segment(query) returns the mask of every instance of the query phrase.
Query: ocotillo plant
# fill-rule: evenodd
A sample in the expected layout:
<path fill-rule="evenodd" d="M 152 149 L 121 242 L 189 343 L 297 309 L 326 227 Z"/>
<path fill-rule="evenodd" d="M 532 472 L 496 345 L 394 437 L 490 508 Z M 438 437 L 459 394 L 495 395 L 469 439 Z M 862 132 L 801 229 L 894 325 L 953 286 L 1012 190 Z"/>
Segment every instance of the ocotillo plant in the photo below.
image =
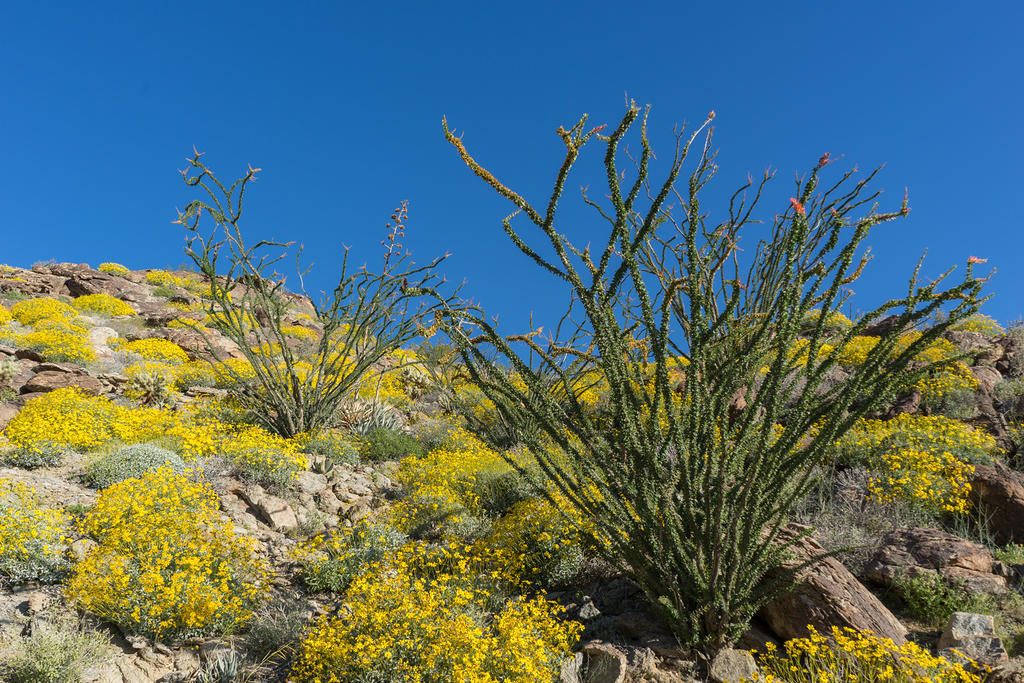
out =
<path fill-rule="evenodd" d="M 351 272 L 346 247 L 338 282 L 331 296 L 313 303 L 322 332 L 312 353 L 300 357 L 289 345 L 283 329 L 287 303 L 284 278 L 271 267 L 284 256 L 269 257 L 264 250 L 269 247 L 287 247 L 293 244 L 263 240 L 248 246 L 239 227 L 245 191 L 259 169 L 254 169 L 226 188 L 203 163 L 197 151 L 182 174 L 187 185 L 204 189 L 210 201 L 196 199 L 188 203 L 175 222 L 184 225 L 190 233 L 185 251 L 210 286 L 205 295 L 208 311 L 224 335 L 236 343 L 252 367 L 253 377 L 245 376 L 229 363 L 216 366 L 234 380 L 236 398 L 263 426 L 285 437 L 326 427 L 341 402 L 349 397 L 369 370 L 386 355 L 419 336 L 425 322 L 432 321 L 435 310 L 455 306 L 455 294 L 435 300 L 422 295 L 426 289 L 435 292 L 443 280 L 435 271 L 445 256 L 417 266 L 401 245 L 407 217 L 405 202 L 393 213 L 384 242 L 384 265 L 378 274 L 364 267 Z M 200 235 L 199 224 L 204 213 L 212 218 L 215 227 L 209 236 Z M 208 351 L 216 358 L 218 350 L 207 340 Z M 307 270 L 298 272 L 300 284 Z"/>
<path fill-rule="evenodd" d="M 837 362 L 822 341 L 827 320 L 844 302 L 868 259 L 857 252 L 872 227 L 908 214 L 907 200 L 894 212 L 879 212 L 866 186 L 875 174 L 851 184 L 852 171 L 821 188 L 828 155 L 819 161 L 771 225 L 768 237 L 740 257 L 737 244 L 772 174 L 734 194 L 722 221 L 712 224 L 698 198 L 715 171 L 709 118 L 692 136 L 677 132 L 675 152 L 666 177 L 656 183 L 648 176 L 652 152 L 647 133 L 648 112 L 632 105 L 609 136 L 600 127 L 588 129 L 586 115 L 570 128 L 557 130 L 566 151 L 547 205 L 537 208 L 478 163 L 444 122 L 444 134 L 470 169 L 517 209 L 501 224 L 514 245 L 570 293 L 573 305 L 553 333 L 502 334 L 479 308 L 446 311 L 447 329 L 474 380 L 532 449 L 547 485 L 577 509 L 596 548 L 647 593 L 682 642 L 713 651 L 738 638 L 757 610 L 790 585 L 793 572 L 772 573 L 798 538 L 780 534 L 795 503 L 808 491 L 814 466 L 822 462 L 827 448 L 860 418 L 930 369 L 912 361 L 929 342 L 978 309 L 982 284 L 969 260 L 962 283 L 940 290 L 940 279 L 922 286 L 915 267 L 906 293 L 866 314 L 832 346 L 841 347 L 891 311 L 898 316 L 863 363 L 837 387 L 822 381 Z M 603 143 L 608 202 L 583 197 L 604 227 L 596 249 L 576 247 L 556 226 L 556 208 L 579 152 L 594 140 Z M 597 419 L 579 397 L 596 382 L 606 387 L 604 419 Z M 639 155 L 629 157 L 630 180 L 620 168 L 621 146 L 639 119 Z M 909 343 L 900 334 L 916 328 L 942 306 L 949 316 Z M 821 312 L 806 341 L 797 343 L 800 325 L 815 308 Z M 696 148 L 696 167 L 686 180 L 679 178 L 685 158 Z M 531 233 L 512 225 L 517 214 L 526 215 Z"/>

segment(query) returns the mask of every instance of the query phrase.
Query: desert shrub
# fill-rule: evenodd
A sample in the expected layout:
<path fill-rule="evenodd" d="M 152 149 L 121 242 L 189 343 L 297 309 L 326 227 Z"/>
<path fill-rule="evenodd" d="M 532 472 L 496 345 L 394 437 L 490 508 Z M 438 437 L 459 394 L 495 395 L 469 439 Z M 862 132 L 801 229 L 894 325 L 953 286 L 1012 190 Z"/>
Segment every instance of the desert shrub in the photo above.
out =
<path fill-rule="evenodd" d="M 85 312 L 97 313 L 108 316 L 132 315 L 136 312 L 127 304 L 123 301 L 106 293 L 98 293 L 76 297 L 71 304 L 78 310 Z"/>
<path fill-rule="evenodd" d="M 307 327 L 292 325 L 286 325 L 281 328 L 282 333 L 287 336 L 305 341 L 313 341 L 317 340 L 319 336 L 315 330 Z"/>
<path fill-rule="evenodd" d="M 976 332 L 989 336 L 997 336 L 1005 333 L 1004 329 L 996 320 L 985 314 L 977 313 L 953 325 L 951 329 Z"/>
<path fill-rule="evenodd" d="M 174 418 L 170 413 L 154 409 L 130 409 L 115 405 L 108 398 L 89 396 L 73 386 L 53 391 L 29 401 L 5 428 L 5 435 L 15 447 L 41 452 L 46 448 L 57 446 L 83 451 L 94 450 L 110 442 L 119 441 L 130 444 L 150 440 L 167 433 L 174 427 Z"/>
<path fill-rule="evenodd" d="M 9 310 L 4 306 L 0 304 L 0 326 L 7 325 L 13 319 L 11 314 Z"/>
<path fill-rule="evenodd" d="M 335 530 L 326 536 L 316 536 L 310 541 L 301 545 L 295 553 L 295 557 L 301 566 L 303 579 L 310 589 L 317 592 L 324 591 L 342 593 L 356 577 L 372 565 L 379 562 L 405 544 L 408 539 L 404 534 L 384 524 L 363 521 L 352 527 Z"/>
<path fill-rule="evenodd" d="M 179 455 L 173 451 L 148 444 L 136 444 L 121 448 L 94 460 L 86 467 L 86 479 L 98 489 L 103 489 L 125 480 L 139 478 L 148 472 L 165 466 L 178 474 L 186 470 L 186 465 Z"/>
<path fill-rule="evenodd" d="M 216 385 L 217 381 L 215 373 L 209 362 L 202 360 L 196 360 L 181 364 L 175 367 L 174 376 L 175 386 L 180 390 L 184 391 L 195 386 L 212 387 Z"/>
<path fill-rule="evenodd" d="M 910 613 L 934 628 L 943 628 L 953 612 L 992 613 L 992 605 L 985 597 L 971 595 L 964 588 L 962 583 L 945 578 L 936 572 L 931 572 L 912 577 L 903 577 L 896 582 L 895 588 L 905 602 Z"/>
<path fill-rule="evenodd" d="M 405 457 L 420 457 L 423 453 L 422 448 L 414 437 L 396 430 L 377 428 L 370 431 L 364 438 L 360 451 L 363 458 L 371 462 L 379 462 L 389 460 L 398 460 Z"/>
<path fill-rule="evenodd" d="M 68 542 L 69 520 L 63 512 L 42 507 L 38 499 L 30 488 L 21 483 L 0 479 L 0 578 L 5 582 L 17 584 L 29 581 L 52 582 L 58 580 L 67 569 L 63 554 Z"/>
<path fill-rule="evenodd" d="M 489 548 L 506 551 L 510 557 L 506 570 L 516 578 L 545 586 L 565 586 L 578 574 L 584 558 L 580 528 L 585 525 L 582 519 L 571 520 L 568 516 L 576 513 L 561 496 L 553 496 L 561 504 L 557 507 L 545 498 L 534 498 L 517 503 L 502 517 L 494 523 L 492 533 L 482 542 Z"/>
<path fill-rule="evenodd" d="M 147 272 L 145 279 L 147 283 L 159 286 L 170 287 L 185 287 L 187 283 L 186 278 L 181 277 L 167 271 L 157 269 Z"/>
<path fill-rule="evenodd" d="M 278 597 L 263 603 L 255 610 L 242 639 L 246 650 L 256 661 L 264 661 L 276 657 L 289 655 L 299 644 L 307 624 L 307 605 L 302 601 Z"/>
<path fill-rule="evenodd" d="M 97 267 L 99 271 L 115 275 L 124 276 L 131 272 L 128 268 L 120 264 L 112 262 L 106 262 L 101 264 Z"/>
<path fill-rule="evenodd" d="M 166 363 L 172 365 L 178 365 L 188 362 L 189 358 L 187 354 L 180 346 L 168 340 L 159 338 L 141 339 L 121 344 L 120 349 L 138 354 L 146 360 Z"/>
<path fill-rule="evenodd" d="M 404 235 L 408 206 L 403 203 L 392 215 L 384 245 L 386 252 L 383 269 L 378 275 L 364 268 L 351 273 L 345 253 L 338 282 L 330 296 L 314 307 L 322 333 L 314 348 L 299 353 L 288 348 L 285 318 L 291 315 L 283 277 L 272 269 L 278 259 L 264 256 L 262 249 L 289 245 L 263 241 L 247 247 L 239 227 L 244 192 L 257 171 L 253 169 L 229 187 L 222 184 L 196 154 L 183 175 L 186 185 L 205 191 L 204 199 L 191 200 L 176 220 L 189 231 L 186 253 L 202 275 L 213 326 L 238 345 L 256 374 L 252 382 L 236 382 L 234 393 L 261 420 L 264 427 L 287 438 L 327 427 L 336 407 L 357 390 L 363 377 L 379 360 L 420 335 L 443 305 L 456 305 L 455 295 L 438 300 L 436 290 L 443 280 L 434 274 L 443 257 L 420 266 L 413 264 L 399 241 Z M 200 222 L 203 215 L 218 225 L 213 238 L 201 238 Z M 265 348 L 280 348 L 280 353 L 263 354 Z M 252 325 L 260 317 L 263 324 Z"/>
<path fill-rule="evenodd" d="M 1002 548 L 997 548 L 992 551 L 994 559 L 1010 564 L 1024 564 L 1024 544 L 1010 544 Z"/>
<path fill-rule="evenodd" d="M 168 364 L 154 361 L 143 361 L 139 363 L 133 363 L 125 368 L 124 373 L 129 379 L 125 387 L 125 395 L 147 406 L 166 406 L 170 405 L 174 390 L 176 378 L 175 367 Z"/>
<path fill-rule="evenodd" d="M 823 330 L 826 335 L 833 335 L 839 333 L 845 332 L 853 326 L 853 322 L 845 315 L 839 311 L 831 311 L 826 317 Z M 801 333 L 811 334 L 816 328 L 819 322 L 821 315 L 821 309 L 813 309 L 805 314 L 801 322 Z"/>
<path fill-rule="evenodd" d="M 353 465 L 358 463 L 360 459 L 359 451 L 356 446 L 342 434 L 332 430 L 324 430 L 314 434 L 297 437 L 296 441 L 303 452 L 310 455 L 319 456 L 323 459 L 324 466 L 328 468 L 338 465 Z"/>
<path fill-rule="evenodd" d="M 88 336 L 88 328 L 72 319 L 55 317 L 38 320 L 35 324 L 34 328 L 17 336 L 17 345 L 37 351 L 48 361 L 57 362 L 73 362 L 86 364 L 95 361 L 96 355 Z"/>
<path fill-rule="evenodd" d="M 466 431 L 460 430 L 451 434 L 441 446 L 423 456 L 404 459 L 395 478 L 404 489 L 404 497 L 392 509 L 392 519 L 398 528 L 414 536 L 436 533 L 462 535 L 472 535 L 480 530 L 482 518 L 487 516 L 478 483 L 494 475 L 508 474 L 514 469 L 500 454 Z"/>
<path fill-rule="evenodd" d="M 975 259 L 968 259 L 963 281 L 944 290 L 934 281 L 922 286 L 915 269 L 904 297 L 887 301 L 837 338 L 826 336 L 828 317 L 844 305 L 867 260 L 856 255 L 873 226 L 908 215 L 906 202 L 893 212 L 879 213 L 866 179 L 849 188 L 850 172 L 818 189 L 830 159 L 826 154 L 799 183 L 784 210 L 774 212 L 766 238 L 741 259 L 736 246 L 771 173 L 746 196 L 743 187 L 721 219 L 711 219 L 699 196 L 717 170 L 711 150 L 710 115 L 697 134 L 680 136 L 665 179 L 651 183 L 647 114 L 632 104 L 614 129 L 587 128 L 586 117 L 558 133 L 565 153 L 546 205 L 534 206 L 476 161 L 445 122 L 444 135 L 470 169 L 516 209 L 501 225 L 516 247 L 565 288 L 571 306 L 554 330 L 502 331 L 479 306 L 447 311 L 438 322 L 458 349 L 469 376 L 538 461 L 547 483 L 593 524 L 592 545 L 642 589 L 680 641 L 712 652 L 739 637 L 758 608 L 786 589 L 796 569 L 764 579 L 799 539 L 779 536 L 796 502 L 812 487 L 811 472 L 828 458 L 827 449 L 859 418 L 954 362 L 912 361 L 938 341 L 949 326 L 978 311 L 983 280 L 974 276 Z M 583 148 L 594 139 L 603 142 L 607 201 L 584 198 L 605 230 L 593 248 L 574 244 L 556 226 L 557 208 L 570 173 Z M 839 349 L 893 311 L 894 323 L 843 382 L 824 385 L 838 361 L 835 353 L 821 354 L 824 342 Z M 608 379 L 604 421 L 595 421 L 591 410 L 573 399 L 579 379 L 593 372 Z M 639 122 L 639 152 L 627 162 L 628 181 L 620 167 L 621 145 Z M 699 159 L 688 180 L 678 178 L 692 142 L 706 128 L 708 137 L 695 147 Z M 915 335 L 922 322 L 947 307 L 948 318 Z M 805 364 L 789 353 L 800 336 L 807 339 Z M 822 311 L 810 334 L 800 329 L 807 313 Z M 681 357 L 688 361 L 683 382 L 669 365 Z M 515 216 L 529 224 L 526 230 L 513 225 Z"/>
<path fill-rule="evenodd" d="M 910 641 L 898 646 L 891 640 L 868 633 L 834 627 L 830 637 L 823 636 L 810 626 L 808 637 L 788 640 L 780 651 L 771 643 L 756 658 L 765 681 L 774 681 L 778 683 L 819 683 L 823 681 L 888 681 L 892 683 L 981 683 L 981 677 L 965 670 L 963 666 L 930 654 L 920 646 Z"/>
<path fill-rule="evenodd" d="M 281 488 L 292 480 L 298 472 L 305 469 L 305 458 L 294 441 L 285 439 L 258 426 L 246 425 L 223 430 L 224 436 L 218 449 L 219 453 L 231 459 L 240 470 L 242 475 L 259 483 Z"/>
<path fill-rule="evenodd" d="M 357 577 L 349 586 L 337 617 L 328 615 L 318 620 L 306 635 L 290 675 L 299 682 L 365 680 L 442 681 L 503 681 L 510 683 L 556 680 L 561 664 L 583 628 L 577 623 L 559 619 L 560 607 L 541 598 L 503 599 L 491 576 L 495 569 L 460 550 L 437 551 L 414 543 Z"/>
<path fill-rule="evenodd" d="M 61 444 L 46 441 L 33 444 L 31 447 L 17 446 L 0 453 L 0 460 L 7 465 L 27 469 L 34 469 L 42 467 L 57 467 L 74 451 Z"/>
<path fill-rule="evenodd" d="M 3 663 L 7 670 L 6 682 L 15 683 L 79 683 L 88 668 L 103 661 L 106 657 L 109 649 L 109 637 L 95 631 L 82 629 L 80 625 L 35 621 L 31 635 L 18 639 L 11 653 Z"/>
<path fill-rule="evenodd" d="M 236 534 L 231 524 L 219 513 L 217 496 L 208 486 L 195 483 L 165 465 L 136 479 L 128 479 L 103 490 L 94 508 L 85 515 L 81 528 L 99 544 L 76 567 L 67 589 L 69 597 L 81 607 L 132 632 L 159 639 L 173 639 L 235 631 L 251 617 L 251 609 L 262 599 L 267 589 L 268 569 L 257 555 L 254 540 Z"/>
<path fill-rule="evenodd" d="M 14 319 L 24 325 L 34 325 L 44 319 L 71 320 L 77 317 L 77 313 L 72 306 L 56 299 L 48 298 L 34 298 L 17 302 L 10 307 L 10 312 Z"/>

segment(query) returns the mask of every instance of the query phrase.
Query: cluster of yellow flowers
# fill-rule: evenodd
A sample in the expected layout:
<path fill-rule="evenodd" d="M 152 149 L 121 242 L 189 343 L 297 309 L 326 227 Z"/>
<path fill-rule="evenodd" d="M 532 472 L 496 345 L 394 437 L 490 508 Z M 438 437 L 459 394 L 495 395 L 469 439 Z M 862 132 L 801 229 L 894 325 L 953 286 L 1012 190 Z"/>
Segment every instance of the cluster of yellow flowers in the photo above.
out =
<path fill-rule="evenodd" d="M 845 315 L 838 311 L 833 309 L 826 317 L 824 327 L 826 332 L 840 332 L 848 330 L 853 326 L 853 322 Z M 802 321 L 805 327 L 810 327 L 817 324 L 822 314 L 821 309 L 812 309 L 806 313 Z"/>
<path fill-rule="evenodd" d="M 296 325 L 285 325 L 281 327 L 281 332 L 285 335 L 294 338 L 306 341 L 315 341 L 318 339 L 318 335 L 316 331 L 310 328 Z"/>
<path fill-rule="evenodd" d="M 175 275 L 170 272 L 162 270 L 152 270 L 146 274 L 145 279 L 148 283 L 159 286 L 185 287 L 188 282 L 188 279 Z"/>
<path fill-rule="evenodd" d="M 955 324 L 951 329 L 982 333 L 987 336 L 994 336 L 1004 334 L 1005 330 L 996 320 L 987 315 L 978 313 L 971 316 L 966 319 Z"/>
<path fill-rule="evenodd" d="M 337 683 L 374 677 L 418 683 L 443 680 L 455 683 L 526 683 L 556 679 L 561 664 L 583 629 L 579 623 L 559 619 L 560 607 L 542 598 L 502 600 L 503 575 L 490 564 L 490 558 L 474 555 L 466 548 L 440 548 L 411 543 L 353 580 L 337 615 L 318 619 L 303 642 L 290 675 L 299 682 Z"/>
<path fill-rule="evenodd" d="M 956 347 L 948 340 L 940 338 L 933 341 L 915 357 L 915 361 L 929 363 L 949 362 L 918 382 L 915 387 L 921 394 L 924 401 L 934 401 L 955 392 L 966 390 L 974 391 L 978 386 L 978 382 L 971 374 L 966 365 L 959 361 L 950 361 L 958 353 Z M 877 337 L 856 336 L 848 343 L 838 350 L 837 361 L 843 365 L 859 365 L 865 362 L 869 354 L 879 341 Z M 912 343 L 921 337 L 922 332 L 915 330 L 901 336 L 892 352 L 893 356 L 900 354 Z"/>
<path fill-rule="evenodd" d="M 969 480 L 974 468 L 971 462 L 987 462 L 999 450 L 993 437 L 960 422 L 941 416 L 901 415 L 889 421 L 862 419 L 833 447 L 837 457 L 846 464 L 863 463 L 873 472 L 869 487 L 873 496 L 884 501 L 902 500 L 939 512 L 965 512 L 968 506 Z"/>
<path fill-rule="evenodd" d="M 82 523 L 82 531 L 99 543 L 76 567 L 67 587 L 68 596 L 82 608 L 132 631 L 159 639 L 187 637 L 234 629 L 248 621 L 253 606 L 265 596 L 269 574 L 266 564 L 256 555 L 255 541 L 236 535 L 229 521 L 219 514 L 216 494 L 207 486 L 199 484 L 165 466 L 135 479 L 129 479 L 105 489 Z"/>
<path fill-rule="evenodd" d="M 15 584 L 30 581 L 55 581 L 66 566 L 62 555 L 69 541 L 68 534 L 70 521 L 62 511 L 42 507 L 31 489 L 23 484 L 8 480 L 0 480 L 0 578 Z"/>
<path fill-rule="evenodd" d="M 9 324 L 12 319 L 12 316 L 6 307 L 0 304 L 0 326 Z"/>
<path fill-rule="evenodd" d="M 440 446 L 422 457 L 403 458 L 397 477 L 407 495 L 393 507 L 392 521 L 400 529 L 410 533 L 426 522 L 435 522 L 447 525 L 456 525 L 482 512 L 482 502 L 475 483 L 483 476 L 495 476 L 511 472 L 512 468 L 503 457 L 466 430 L 460 428 L 453 431 Z"/>
<path fill-rule="evenodd" d="M 17 302 L 11 308 L 10 313 L 14 320 L 33 328 L 16 336 L 15 343 L 19 346 L 38 351 L 46 360 L 59 362 L 64 361 L 87 363 L 95 361 L 95 353 L 89 340 L 87 328 L 77 320 L 77 312 L 73 307 L 57 299 L 45 298 L 36 298 Z"/>
<path fill-rule="evenodd" d="M 174 422 L 171 414 L 157 409 L 132 409 L 119 406 L 103 397 L 88 396 L 73 386 L 53 391 L 29 401 L 6 427 L 4 433 L 11 443 L 21 448 L 38 451 L 46 444 L 84 451 L 94 450 L 115 440 L 127 443 L 137 443 L 153 439 L 166 433 Z"/>
<path fill-rule="evenodd" d="M 123 301 L 106 293 L 96 293 L 82 296 L 75 298 L 72 304 L 78 311 L 97 313 L 109 316 L 113 316 L 132 315 L 136 312 L 127 304 Z"/>
<path fill-rule="evenodd" d="M 932 655 L 911 641 L 899 646 L 891 640 L 851 629 L 834 627 L 830 638 L 819 633 L 810 625 L 808 637 L 790 640 L 785 643 L 782 651 L 770 644 L 757 658 L 762 671 L 757 681 L 764 683 L 826 683 L 839 682 L 878 683 L 884 681 L 888 683 L 981 683 L 981 677 L 965 670 L 963 666 Z"/>
<path fill-rule="evenodd" d="M 518 579 L 525 581 L 546 583 L 572 578 L 583 560 L 583 545 L 580 530 L 584 523 L 578 510 L 557 494 L 552 497 L 559 503 L 557 507 L 543 497 L 527 499 L 516 504 L 506 514 L 496 521 L 490 535 L 482 543 L 495 551 L 504 551 L 508 558 L 505 570 Z"/>
<path fill-rule="evenodd" d="M 153 338 L 141 339 L 129 342 L 125 342 L 119 337 L 112 340 L 118 348 L 136 354 L 147 360 L 176 365 L 188 362 L 188 355 L 182 348 L 173 342 L 160 338 Z"/>
<path fill-rule="evenodd" d="M 129 274 L 130 270 L 126 267 L 118 263 L 110 262 L 100 263 L 97 269 L 102 272 L 122 276 Z"/>

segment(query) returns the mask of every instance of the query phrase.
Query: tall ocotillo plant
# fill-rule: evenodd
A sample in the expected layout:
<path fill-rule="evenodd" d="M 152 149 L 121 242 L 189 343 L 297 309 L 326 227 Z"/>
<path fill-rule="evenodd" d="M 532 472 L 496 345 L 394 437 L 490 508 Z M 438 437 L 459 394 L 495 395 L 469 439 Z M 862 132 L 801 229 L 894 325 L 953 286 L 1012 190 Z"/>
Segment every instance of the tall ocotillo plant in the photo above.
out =
<path fill-rule="evenodd" d="M 872 227 L 908 214 L 906 200 L 897 212 L 879 212 L 865 186 L 875 174 L 851 185 L 849 172 L 825 189 L 819 186 L 828 155 L 819 161 L 746 262 L 737 255 L 740 229 L 746 226 L 771 174 L 733 194 L 726 221 L 710 224 L 698 197 L 715 172 L 709 121 L 687 138 L 680 130 L 667 176 L 655 185 L 649 177 L 648 113 L 632 104 L 617 127 L 607 137 L 582 118 L 573 128 L 557 130 L 567 150 L 546 207 L 537 208 L 478 163 L 444 122 L 444 133 L 468 167 L 517 209 L 502 225 L 515 246 L 572 293 L 570 311 L 546 338 L 537 331 L 505 337 L 479 308 L 446 311 L 445 324 L 474 380 L 530 445 L 546 481 L 594 525 L 588 529 L 595 547 L 638 584 L 663 613 L 681 641 L 712 651 L 738 638 L 758 608 L 789 586 L 793 572 L 768 574 L 799 538 L 780 533 L 795 502 L 810 489 L 813 467 L 824 459 L 826 449 L 864 415 L 933 368 L 910 363 L 930 341 L 979 308 L 981 285 L 968 262 L 963 282 L 941 291 L 940 280 L 922 286 L 915 268 L 906 295 L 889 301 L 863 317 L 833 345 L 843 345 L 892 310 L 899 316 L 860 366 L 838 387 L 822 381 L 837 362 L 823 342 L 828 315 L 840 308 L 868 258 L 857 251 Z M 597 250 L 575 247 L 556 227 L 556 207 L 580 150 L 595 140 L 603 143 L 609 202 L 601 203 L 582 196 L 607 226 Z M 620 146 L 639 120 L 640 155 L 628 158 L 634 175 L 628 185 L 620 168 Z M 598 419 L 579 398 L 596 381 L 608 387 L 604 419 Z M 950 308 L 948 317 L 919 336 L 899 338 L 941 307 Z M 522 213 L 554 256 L 546 259 L 535 241 L 512 223 Z M 814 308 L 821 311 L 808 339 L 798 342 L 800 324 Z M 694 148 L 698 159 L 689 179 L 679 180 L 683 163 Z"/>
<path fill-rule="evenodd" d="M 228 188 L 203 164 L 197 151 L 182 174 L 187 185 L 204 189 L 210 201 L 197 199 L 188 203 L 175 222 L 184 225 L 190 233 L 185 250 L 210 287 L 206 297 L 209 312 L 225 336 L 236 343 L 253 369 L 254 378 L 243 374 L 229 364 L 216 366 L 234 379 L 236 399 L 264 426 L 286 438 L 327 426 L 340 403 L 350 396 L 366 373 L 386 355 L 416 338 L 438 309 L 455 307 L 456 294 L 437 296 L 437 288 L 444 281 L 435 271 L 446 255 L 418 267 L 401 245 L 407 214 L 405 202 L 391 215 L 382 270 L 375 274 L 364 267 L 351 273 L 346 246 L 339 279 L 332 295 L 312 304 L 323 331 L 314 351 L 301 357 L 290 347 L 282 327 L 288 309 L 284 278 L 271 267 L 285 256 L 266 256 L 265 247 L 288 247 L 294 244 L 262 240 L 248 246 L 239 228 L 245 191 L 259 169 L 252 169 Z M 200 235 L 199 224 L 204 212 L 216 224 L 209 236 Z M 217 358 L 217 350 L 207 338 L 207 349 Z M 428 289 L 436 299 L 422 296 Z M 298 273 L 300 284 L 307 269 Z"/>

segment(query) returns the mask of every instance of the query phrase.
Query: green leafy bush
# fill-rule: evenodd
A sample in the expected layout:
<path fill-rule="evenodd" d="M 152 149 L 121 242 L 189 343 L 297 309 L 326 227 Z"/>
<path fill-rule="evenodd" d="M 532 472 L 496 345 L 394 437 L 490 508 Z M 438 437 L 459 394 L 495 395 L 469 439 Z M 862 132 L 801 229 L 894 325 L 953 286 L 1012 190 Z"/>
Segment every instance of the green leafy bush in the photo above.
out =
<path fill-rule="evenodd" d="M 30 636 L 21 638 L 14 647 L 12 652 L 4 662 L 7 669 L 6 680 L 12 683 L 78 683 L 88 668 L 103 661 L 109 652 L 109 637 L 95 631 L 87 631 L 71 624 L 52 624 L 36 620 Z"/>
<path fill-rule="evenodd" d="M 371 430 L 365 437 L 360 451 L 364 459 L 373 462 L 379 462 L 387 460 L 397 460 L 407 457 L 420 457 L 423 453 L 422 446 L 411 436 L 402 432 L 380 428 Z"/>
<path fill-rule="evenodd" d="M 297 556 L 302 567 L 303 580 L 310 589 L 316 592 L 325 592 L 343 593 L 350 583 L 370 565 L 383 559 L 408 541 L 408 536 L 385 524 L 375 523 L 361 523 L 349 529 L 337 529 L 327 537 L 319 536 L 300 547 Z"/>
<path fill-rule="evenodd" d="M 965 590 L 962 582 L 951 581 L 934 572 L 928 572 L 915 577 L 905 577 L 896 582 L 896 589 L 906 603 L 911 614 L 935 628 L 943 628 L 952 613 L 960 611 L 965 612 L 992 613 L 992 604 L 984 596 L 972 596 Z"/>
<path fill-rule="evenodd" d="M 42 467 L 57 467 L 70 455 L 75 452 L 60 443 L 48 442 L 44 441 L 30 446 L 15 446 L 4 452 L 0 453 L 0 461 L 10 466 L 28 469 L 34 469 Z"/>
<path fill-rule="evenodd" d="M 86 479 L 100 490 L 126 480 L 142 477 L 146 473 L 164 466 L 168 467 L 175 472 L 183 472 L 186 468 L 184 461 L 178 454 L 170 450 L 149 444 L 136 444 L 123 447 L 111 453 L 101 456 L 89 464 L 86 470 Z"/>

